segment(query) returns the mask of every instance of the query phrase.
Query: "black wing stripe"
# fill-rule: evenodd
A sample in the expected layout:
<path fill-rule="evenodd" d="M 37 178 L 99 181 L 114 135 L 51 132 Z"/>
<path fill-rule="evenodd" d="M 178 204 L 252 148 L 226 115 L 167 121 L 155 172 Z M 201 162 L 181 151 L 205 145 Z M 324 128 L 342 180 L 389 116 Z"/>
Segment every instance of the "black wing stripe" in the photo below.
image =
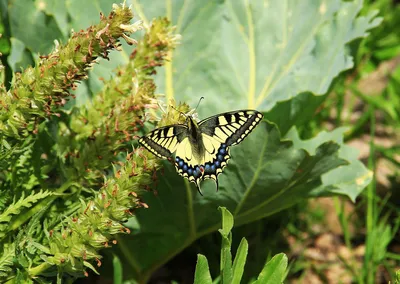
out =
<path fill-rule="evenodd" d="M 230 136 L 230 134 L 225 131 L 226 129 L 226 127 L 219 127 L 219 128 L 225 135 Z"/>
<path fill-rule="evenodd" d="M 237 113 L 234 114 L 235 120 L 235 122 L 239 122 L 241 120 L 241 116 Z"/>
<path fill-rule="evenodd" d="M 233 133 L 238 129 L 236 128 L 235 127 L 231 125 L 227 125 L 226 127 Z"/>
<path fill-rule="evenodd" d="M 167 137 L 167 142 L 165 144 L 165 148 L 170 148 L 171 145 L 175 138 L 173 137 L 169 137 L 168 139 Z"/>
<path fill-rule="evenodd" d="M 164 137 L 167 137 L 167 133 L 168 135 L 169 128 L 165 128 L 164 127 L 163 132 Z"/>
<path fill-rule="evenodd" d="M 171 157 L 172 153 L 166 148 L 158 144 L 149 138 L 147 137 L 142 137 L 139 141 L 140 144 L 142 145 L 151 152 L 157 155 L 158 157 L 165 158 Z"/>
<path fill-rule="evenodd" d="M 232 115 L 228 114 L 223 116 L 225 117 L 225 118 L 228 124 L 230 124 L 232 120 Z"/>
<path fill-rule="evenodd" d="M 236 132 L 227 139 L 226 144 L 229 146 L 239 144 L 243 139 L 247 137 L 249 133 L 253 130 L 258 123 L 262 120 L 263 116 L 261 113 L 255 112 L 254 114 L 248 115 L 250 114 L 245 112 L 248 116 L 248 118 L 241 126 Z"/>
<path fill-rule="evenodd" d="M 144 136 L 139 139 L 139 143 L 151 152 L 159 157 L 164 158 L 168 158 L 172 156 L 171 150 L 175 148 L 177 143 L 181 142 L 187 134 L 187 127 L 184 125 L 172 125 L 156 129 Z M 174 146 L 173 142 L 176 142 Z"/>

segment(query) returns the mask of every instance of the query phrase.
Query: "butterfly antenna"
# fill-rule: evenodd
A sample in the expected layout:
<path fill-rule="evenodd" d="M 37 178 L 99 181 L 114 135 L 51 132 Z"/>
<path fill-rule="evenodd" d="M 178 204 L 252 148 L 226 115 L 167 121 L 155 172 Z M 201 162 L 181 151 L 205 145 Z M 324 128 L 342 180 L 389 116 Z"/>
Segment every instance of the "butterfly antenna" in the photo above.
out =
<path fill-rule="evenodd" d="M 172 108 L 176 111 L 178 112 L 185 117 L 187 117 L 187 115 L 176 108 L 174 106 L 170 105 L 171 107 Z"/>
<path fill-rule="evenodd" d="M 195 109 L 193 110 L 196 111 L 200 103 L 204 98 L 203 95 L 199 100 L 199 101 Z"/>

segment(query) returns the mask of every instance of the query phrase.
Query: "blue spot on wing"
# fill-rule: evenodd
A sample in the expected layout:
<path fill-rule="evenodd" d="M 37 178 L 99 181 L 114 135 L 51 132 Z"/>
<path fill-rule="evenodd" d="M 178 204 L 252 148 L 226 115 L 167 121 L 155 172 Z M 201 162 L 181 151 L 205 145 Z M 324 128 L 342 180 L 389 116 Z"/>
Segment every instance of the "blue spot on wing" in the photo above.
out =
<path fill-rule="evenodd" d="M 216 181 L 218 175 L 220 174 L 227 163 L 229 158 L 229 150 L 227 145 L 221 144 L 212 161 L 210 161 L 202 165 L 189 166 L 183 158 L 177 157 L 175 159 L 175 165 L 179 174 L 183 176 L 188 179 L 192 182 L 194 182 L 198 185 L 200 181 L 209 178 L 215 179 Z"/>

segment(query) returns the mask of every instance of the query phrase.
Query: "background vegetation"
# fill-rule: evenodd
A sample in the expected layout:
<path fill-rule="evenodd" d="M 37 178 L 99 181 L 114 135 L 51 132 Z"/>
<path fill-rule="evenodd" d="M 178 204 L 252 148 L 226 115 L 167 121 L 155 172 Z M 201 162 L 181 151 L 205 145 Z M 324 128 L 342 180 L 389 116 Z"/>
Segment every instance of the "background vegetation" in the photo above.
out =
<path fill-rule="evenodd" d="M 132 1 L 118 7 L 108 0 L 76 1 L 26 0 L 0 0 L 1 93 L 0 98 L 0 276 L 2 282 L 16 283 L 25 282 L 41 283 L 82 281 L 147 282 L 212 283 L 240 283 L 269 280 L 304 283 L 380 283 L 395 282 L 400 259 L 398 237 L 399 216 L 398 189 L 399 180 L 400 72 L 400 6 L 392 0 L 363 1 L 290 1 L 212 0 Z M 200 118 L 238 108 L 254 108 L 264 113 L 266 120 L 240 145 L 232 149 L 232 159 L 220 179 L 220 189 L 217 193 L 212 182 L 203 182 L 204 196 L 197 195 L 194 187 L 176 174 L 173 166 L 138 147 L 136 138 L 155 127 L 180 122 L 179 114 L 168 106 L 176 104 L 182 112 L 194 107 L 201 96 L 205 98 L 198 110 Z"/>

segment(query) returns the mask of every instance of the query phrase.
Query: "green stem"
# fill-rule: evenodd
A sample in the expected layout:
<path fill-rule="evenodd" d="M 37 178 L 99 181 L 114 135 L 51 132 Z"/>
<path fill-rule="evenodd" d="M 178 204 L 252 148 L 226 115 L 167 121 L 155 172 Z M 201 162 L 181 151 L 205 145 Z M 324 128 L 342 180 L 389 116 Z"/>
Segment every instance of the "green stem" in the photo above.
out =
<path fill-rule="evenodd" d="M 352 139 L 362 132 L 363 129 L 366 124 L 369 120 L 371 116 L 372 111 L 372 107 L 369 106 L 368 108 L 361 116 L 357 121 L 348 134 L 345 134 L 344 141 L 346 142 Z"/>
<path fill-rule="evenodd" d="M 341 199 L 338 198 L 340 197 L 334 197 L 334 201 L 336 212 L 337 213 L 344 237 L 345 243 L 348 248 L 351 249 L 352 245 L 351 247 L 350 234 L 348 228 L 348 219 L 345 214 L 345 200 Z"/>
<path fill-rule="evenodd" d="M 374 145 L 375 129 L 376 125 L 374 108 L 375 107 L 371 106 L 370 127 L 370 150 L 368 162 L 368 168 L 372 170 L 374 174 L 373 179 L 369 186 L 367 188 L 367 199 L 366 230 L 367 228 L 366 237 L 366 250 L 364 262 L 364 274 L 366 277 L 365 279 L 367 283 L 374 283 L 375 268 L 373 262 L 373 253 L 374 239 L 375 213 L 376 212 L 375 207 L 374 201 L 375 191 L 375 154 L 375 143 Z"/>
<path fill-rule="evenodd" d="M 35 267 L 29 269 L 29 275 L 32 276 L 39 275 L 43 272 L 52 267 L 54 265 L 45 262 Z"/>

